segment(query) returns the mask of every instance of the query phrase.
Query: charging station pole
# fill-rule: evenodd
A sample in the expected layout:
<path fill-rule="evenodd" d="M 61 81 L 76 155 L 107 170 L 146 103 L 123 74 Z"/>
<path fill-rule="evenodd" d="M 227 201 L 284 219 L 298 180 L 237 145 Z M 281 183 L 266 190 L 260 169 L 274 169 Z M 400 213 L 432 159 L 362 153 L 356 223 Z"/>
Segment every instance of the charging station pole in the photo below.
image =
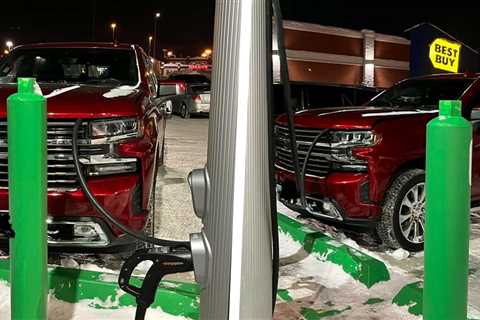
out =
<path fill-rule="evenodd" d="M 203 219 L 204 233 L 211 246 L 210 276 L 201 293 L 201 319 L 268 319 L 272 317 L 272 246 L 269 179 L 268 144 L 267 81 L 267 0 L 216 0 L 214 48 L 212 83 L 212 103 L 210 116 L 207 167 L 210 183 L 207 210 Z"/>
<path fill-rule="evenodd" d="M 28 319 L 43 320 L 47 319 L 47 240 L 46 235 L 47 187 L 46 111 L 46 103 L 44 97 L 34 93 L 34 86 L 35 80 L 31 78 L 18 78 L 18 93 L 11 95 L 7 101 L 9 200 L 9 208 L 12 225 L 15 235 L 10 241 L 11 261 L 10 269 L 11 285 L 11 320 L 23 320 Z"/>

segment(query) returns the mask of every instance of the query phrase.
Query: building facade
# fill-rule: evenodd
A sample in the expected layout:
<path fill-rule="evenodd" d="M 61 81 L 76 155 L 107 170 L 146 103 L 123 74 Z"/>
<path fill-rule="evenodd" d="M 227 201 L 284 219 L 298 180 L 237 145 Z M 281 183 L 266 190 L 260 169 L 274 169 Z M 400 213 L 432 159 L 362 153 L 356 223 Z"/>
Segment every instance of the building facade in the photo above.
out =
<path fill-rule="evenodd" d="M 403 79 L 408 77 L 410 73 L 410 41 L 406 38 L 378 33 L 371 30 L 364 30 L 360 31 L 308 23 L 292 21 L 284 21 L 284 38 L 289 70 L 290 81 L 301 82 L 309 82 L 329 85 L 374 87 L 379 88 L 386 88 Z M 279 81 L 279 60 L 278 55 L 274 54 L 274 79 Z M 276 35 L 274 35 L 273 49 L 277 51 Z"/>

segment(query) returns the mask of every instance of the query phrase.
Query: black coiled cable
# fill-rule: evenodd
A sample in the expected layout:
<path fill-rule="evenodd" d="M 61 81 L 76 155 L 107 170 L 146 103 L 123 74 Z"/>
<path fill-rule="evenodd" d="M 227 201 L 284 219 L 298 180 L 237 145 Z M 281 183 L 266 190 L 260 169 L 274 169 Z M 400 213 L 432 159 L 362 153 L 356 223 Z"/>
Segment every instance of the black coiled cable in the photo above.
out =
<path fill-rule="evenodd" d="M 83 121 L 82 119 L 78 119 L 75 123 L 72 136 L 72 143 L 73 157 L 76 174 L 77 174 L 80 186 L 86 197 L 95 209 L 108 221 L 126 234 L 142 242 L 159 246 L 175 248 L 185 248 L 190 250 L 190 241 L 179 241 L 160 239 L 149 236 L 142 232 L 137 232 L 130 229 L 114 218 L 112 214 L 109 212 L 97 201 L 87 185 L 85 177 L 83 173 L 79 159 L 78 146 L 78 135 L 79 129 Z M 150 214 L 155 214 L 154 212 Z"/>

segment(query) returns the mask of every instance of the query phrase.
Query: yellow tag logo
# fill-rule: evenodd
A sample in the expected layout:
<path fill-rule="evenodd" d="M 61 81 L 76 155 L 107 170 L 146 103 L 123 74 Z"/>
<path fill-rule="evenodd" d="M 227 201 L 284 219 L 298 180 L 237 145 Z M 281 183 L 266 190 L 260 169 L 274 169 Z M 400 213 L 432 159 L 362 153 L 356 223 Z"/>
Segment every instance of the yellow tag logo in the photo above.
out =
<path fill-rule="evenodd" d="M 434 68 L 450 72 L 458 73 L 460 54 L 461 45 L 457 43 L 448 41 L 448 40 L 441 38 L 437 38 L 430 44 L 429 55 L 430 60 Z"/>

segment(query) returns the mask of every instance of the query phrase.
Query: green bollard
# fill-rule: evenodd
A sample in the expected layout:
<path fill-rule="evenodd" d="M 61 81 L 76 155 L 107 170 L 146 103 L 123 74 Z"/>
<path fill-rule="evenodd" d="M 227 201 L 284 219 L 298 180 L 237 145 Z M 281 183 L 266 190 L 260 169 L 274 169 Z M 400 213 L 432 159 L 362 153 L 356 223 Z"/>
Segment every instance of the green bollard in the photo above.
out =
<path fill-rule="evenodd" d="M 440 101 L 439 117 L 430 121 L 427 126 L 426 179 L 426 212 L 424 290 L 423 303 L 423 315 L 425 320 L 467 320 L 469 241 L 471 170 L 471 158 L 472 128 L 470 123 L 461 116 L 461 101 Z"/>
<path fill-rule="evenodd" d="M 47 199 L 47 187 L 46 109 L 45 97 L 34 93 L 33 87 L 35 82 L 34 78 L 18 78 L 18 93 L 9 96 L 7 100 L 9 200 L 9 207 L 12 225 L 15 235 L 10 241 L 11 266 L 11 320 L 40 320 L 47 319 L 47 295 L 48 291 L 47 268 L 47 229 L 46 225 Z"/>

